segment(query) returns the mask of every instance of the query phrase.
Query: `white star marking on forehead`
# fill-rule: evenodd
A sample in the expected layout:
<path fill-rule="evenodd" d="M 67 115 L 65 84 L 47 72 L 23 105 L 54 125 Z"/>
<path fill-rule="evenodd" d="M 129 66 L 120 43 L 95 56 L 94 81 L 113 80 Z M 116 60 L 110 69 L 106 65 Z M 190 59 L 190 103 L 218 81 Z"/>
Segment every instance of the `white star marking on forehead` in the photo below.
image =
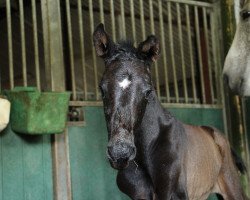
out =
<path fill-rule="evenodd" d="M 122 89 L 126 89 L 131 83 L 132 82 L 127 79 L 129 78 L 125 78 L 123 81 L 119 82 L 119 85 Z"/>

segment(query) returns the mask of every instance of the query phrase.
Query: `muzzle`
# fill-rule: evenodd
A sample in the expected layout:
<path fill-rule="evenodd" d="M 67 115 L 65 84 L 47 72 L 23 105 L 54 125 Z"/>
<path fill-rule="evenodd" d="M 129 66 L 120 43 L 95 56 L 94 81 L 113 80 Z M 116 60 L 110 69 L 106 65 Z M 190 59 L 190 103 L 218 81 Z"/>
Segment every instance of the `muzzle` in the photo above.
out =
<path fill-rule="evenodd" d="M 136 155 L 136 148 L 134 144 L 133 144 L 119 141 L 115 143 L 108 146 L 107 149 L 107 155 L 110 163 L 113 168 L 120 170 L 125 168 L 128 167 L 130 161 L 134 159 Z"/>

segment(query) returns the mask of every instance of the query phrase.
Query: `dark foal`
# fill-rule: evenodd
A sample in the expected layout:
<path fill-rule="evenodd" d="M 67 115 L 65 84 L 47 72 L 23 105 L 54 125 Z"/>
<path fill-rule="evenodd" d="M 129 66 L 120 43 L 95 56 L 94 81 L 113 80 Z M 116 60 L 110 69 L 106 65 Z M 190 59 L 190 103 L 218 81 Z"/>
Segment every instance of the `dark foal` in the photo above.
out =
<path fill-rule="evenodd" d="M 241 200 L 245 199 L 239 181 L 238 173 L 234 164 L 230 148 L 227 140 L 213 128 L 207 127 L 197 127 L 183 124 L 175 118 L 167 111 L 163 109 L 156 95 L 151 78 L 150 66 L 152 62 L 156 60 L 159 55 L 159 43 L 155 36 L 150 36 L 135 49 L 129 42 L 122 42 L 115 44 L 106 33 L 101 23 L 96 29 L 93 35 L 95 48 L 98 56 L 103 57 L 105 64 L 105 70 L 100 85 L 103 100 L 108 132 L 108 146 L 107 155 L 112 167 L 118 170 L 117 182 L 119 189 L 133 199 L 160 200 L 184 200 L 188 199 L 197 200 L 202 200 L 207 198 L 209 194 L 213 192 L 220 193 L 225 199 L 234 200 Z"/>

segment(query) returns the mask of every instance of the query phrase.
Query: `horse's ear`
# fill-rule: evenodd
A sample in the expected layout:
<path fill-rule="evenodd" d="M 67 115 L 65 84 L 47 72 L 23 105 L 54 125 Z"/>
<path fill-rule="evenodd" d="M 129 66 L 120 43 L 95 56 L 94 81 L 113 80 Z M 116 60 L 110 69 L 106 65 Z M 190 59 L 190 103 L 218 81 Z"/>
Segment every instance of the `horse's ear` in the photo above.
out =
<path fill-rule="evenodd" d="M 93 34 L 93 40 L 95 48 L 97 55 L 104 58 L 107 54 L 111 46 L 112 42 L 108 35 L 105 31 L 104 28 L 104 26 L 101 22 L 96 28 Z"/>
<path fill-rule="evenodd" d="M 240 8 L 243 8 L 246 1 L 247 0 L 240 0 Z"/>
<path fill-rule="evenodd" d="M 152 61 L 156 61 L 158 59 L 160 52 L 160 44 L 158 39 L 153 35 L 149 36 L 148 37 L 145 41 L 144 41 L 139 44 L 138 48 L 138 52 L 143 54 L 149 59 Z"/>

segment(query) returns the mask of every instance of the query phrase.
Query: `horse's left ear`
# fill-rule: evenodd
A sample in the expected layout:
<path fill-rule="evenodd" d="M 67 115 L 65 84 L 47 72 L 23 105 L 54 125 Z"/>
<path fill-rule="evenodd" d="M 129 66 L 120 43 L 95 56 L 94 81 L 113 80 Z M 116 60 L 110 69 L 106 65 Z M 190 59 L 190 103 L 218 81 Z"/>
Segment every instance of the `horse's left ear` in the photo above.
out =
<path fill-rule="evenodd" d="M 145 41 L 144 41 L 139 44 L 138 48 L 138 52 L 143 54 L 149 59 L 152 61 L 156 61 L 158 59 L 160 52 L 160 44 L 158 39 L 153 35 L 149 36 L 148 37 Z"/>
<path fill-rule="evenodd" d="M 104 26 L 101 22 L 96 28 L 93 34 L 93 40 L 96 52 L 98 56 L 103 57 L 103 58 L 107 56 L 108 52 L 111 47 L 113 43 L 109 36 L 105 31 L 104 28 Z"/>

